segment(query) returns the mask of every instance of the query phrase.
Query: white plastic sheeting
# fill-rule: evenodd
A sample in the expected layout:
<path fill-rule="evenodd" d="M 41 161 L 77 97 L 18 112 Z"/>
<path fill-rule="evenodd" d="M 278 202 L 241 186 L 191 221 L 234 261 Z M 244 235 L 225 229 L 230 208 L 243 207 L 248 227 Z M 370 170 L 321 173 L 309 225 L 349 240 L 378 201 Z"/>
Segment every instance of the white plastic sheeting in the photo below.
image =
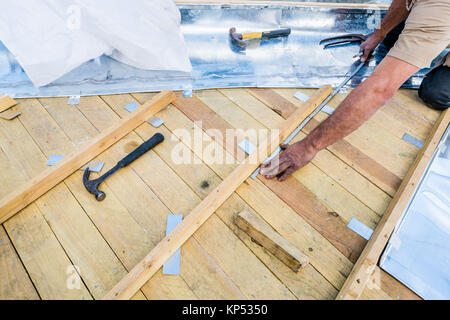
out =
<path fill-rule="evenodd" d="M 168 70 L 190 72 L 191 68 L 187 50 L 180 29 L 180 13 L 172 0 L 135 0 L 131 1 L 115 0 L 20 0 L 0 0 L 0 39 L 17 59 L 35 86 L 47 85 L 85 62 L 105 54 L 119 61 L 141 69 L 152 70 Z"/>

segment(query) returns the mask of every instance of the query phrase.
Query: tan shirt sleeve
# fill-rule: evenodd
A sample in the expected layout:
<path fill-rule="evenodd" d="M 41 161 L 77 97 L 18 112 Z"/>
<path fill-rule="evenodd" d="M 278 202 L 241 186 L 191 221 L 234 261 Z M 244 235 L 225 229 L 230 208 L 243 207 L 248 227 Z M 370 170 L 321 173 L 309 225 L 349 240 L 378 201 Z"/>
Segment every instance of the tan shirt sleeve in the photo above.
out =
<path fill-rule="evenodd" d="M 405 27 L 392 49 L 387 54 L 407 62 L 419 68 L 425 68 L 430 67 L 431 62 L 435 58 L 445 49 L 450 45 L 450 0 L 416 0 L 416 1 L 406 22 Z"/>

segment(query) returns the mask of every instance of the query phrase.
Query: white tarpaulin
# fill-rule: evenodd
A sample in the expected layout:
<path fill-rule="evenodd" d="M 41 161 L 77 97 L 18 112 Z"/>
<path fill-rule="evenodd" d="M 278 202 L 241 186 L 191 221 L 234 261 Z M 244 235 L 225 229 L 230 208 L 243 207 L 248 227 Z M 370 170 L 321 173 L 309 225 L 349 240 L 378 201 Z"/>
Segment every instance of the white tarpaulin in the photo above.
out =
<path fill-rule="evenodd" d="M 190 72 L 191 68 L 187 50 L 180 29 L 180 14 L 172 0 L 136 0 L 130 1 L 110 0 L 0 0 L 0 39 L 17 59 L 35 86 L 47 85 L 85 62 L 105 54 L 121 62 L 146 70 L 168 70 Z"/>

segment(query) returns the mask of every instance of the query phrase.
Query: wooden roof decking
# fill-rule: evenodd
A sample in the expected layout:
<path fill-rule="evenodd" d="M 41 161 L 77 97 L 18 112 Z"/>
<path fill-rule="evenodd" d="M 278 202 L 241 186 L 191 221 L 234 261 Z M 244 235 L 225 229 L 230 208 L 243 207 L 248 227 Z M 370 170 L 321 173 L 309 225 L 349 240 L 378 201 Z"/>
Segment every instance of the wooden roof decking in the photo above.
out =
<path fill-rule="evenodd" d="M 420 150 L 401 139 L 405 132 L 424 142 L 440 113 L 423 106 L 414 90 L 401 90 L 376 115 L 349 137 L 320 152 L 312 162 L 283 183 L 258 179 L 248 179 L 182 247 L 181 272 L 178 276 L 162 275 L 160 270 L 134 297 L 139 299 L 335 299 L 367 241 L 345 226 L 353 217 L 374 229 Z M 193 98 L 178 97 L 177 101 L 158 114 L 166 123 L 157 129 L 145 123 L 96 158 L 106 162 L 103 173 L 134 148 L 158 131 L 167 136 L 164 142 L 127 168 L 109 178 L 101 187 L 109 196 L 100 204 L 83 188 L 81 171 L 75 173 L 0 227 L 0 299 L 101 299 L 163 238 L 168 214 L 187 214 L 238 166 L 218 164 L 205 159 L 197 164 L 176 164 L 170 155 L 178 140 L 169 138 L 181 127 L 192 131 L 201 119 L 202 129 L 251 129 L 276 128 L 302 103 L 292 96 L 297 89 L 220 89 L 195 92 Z M 32 99 L 19 100 L 20 117 L 11 121 L 0 121 L 0 198 L 44 170 L 51 153 L 66 155 L 129 113 L 122 108 L 131 102 L 144 103 L 154 94 L 125 94 L 109 96 L 83 97 L 79 106 L 69 106 L 66 98 Z M 245 208 L 258 214 L 285 238 L 310 257 L 310 263 L 297 274 L 253 241 L 234 224 L 234 217 Z M 376 274 L 378 278 L 365 289 L 361 298 L 374 299 L 411 299 L 417 296 L 380 269 Z M 328 115 L 321 111 L 297 138 L 301 138 Z M 219 146 L 234 155 L 235 149 L 221 141 L 215 141 Z M 346 94 L 340 94 L 328 104 L 335 108 Z M 198 150 L 190 150 L 186 144 L 187 151 L 198 160 Z M 82 282 L 73 281 L 76 270 L 80 273 Z M 310 95 L 313 89 L 300 89 Z"/>

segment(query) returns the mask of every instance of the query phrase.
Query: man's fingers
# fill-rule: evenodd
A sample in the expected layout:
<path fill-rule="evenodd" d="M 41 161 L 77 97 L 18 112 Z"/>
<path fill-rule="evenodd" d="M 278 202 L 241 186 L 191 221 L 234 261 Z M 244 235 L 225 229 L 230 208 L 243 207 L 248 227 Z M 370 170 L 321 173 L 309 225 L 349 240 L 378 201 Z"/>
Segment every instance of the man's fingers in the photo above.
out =
<path fill-rule="evenodd" d="M 292 175 L 292 173 L 296 171 L 296 169 L 292 166 L 288 168 L 278 179 L 278 181 L 282 182 L 283 181 L 287 179 L 288 177 Z"/>
<path fill-rule="evenodd" d="M 284 155 L 284 153 L 283 153 L 279 155 L 266 164 L 262 164 L 261 167 L 261 174 L 265 175 L 265 174 L 269 173 L 280 166 L 283 163 L 291 159 L 289 159 L 289 158 Z"/>
<path fill-rule="evenodd" d="M 278 167 L 271 171 L 267 173 L 263 174 L 264 175 L 265 175 L 267 179 L 271 179 L 277 176 L 281 173 L 283 172 L 291 166 L 291 163 L 289 162 L 283 162 L 283 163 L 278 166 Z"/>

